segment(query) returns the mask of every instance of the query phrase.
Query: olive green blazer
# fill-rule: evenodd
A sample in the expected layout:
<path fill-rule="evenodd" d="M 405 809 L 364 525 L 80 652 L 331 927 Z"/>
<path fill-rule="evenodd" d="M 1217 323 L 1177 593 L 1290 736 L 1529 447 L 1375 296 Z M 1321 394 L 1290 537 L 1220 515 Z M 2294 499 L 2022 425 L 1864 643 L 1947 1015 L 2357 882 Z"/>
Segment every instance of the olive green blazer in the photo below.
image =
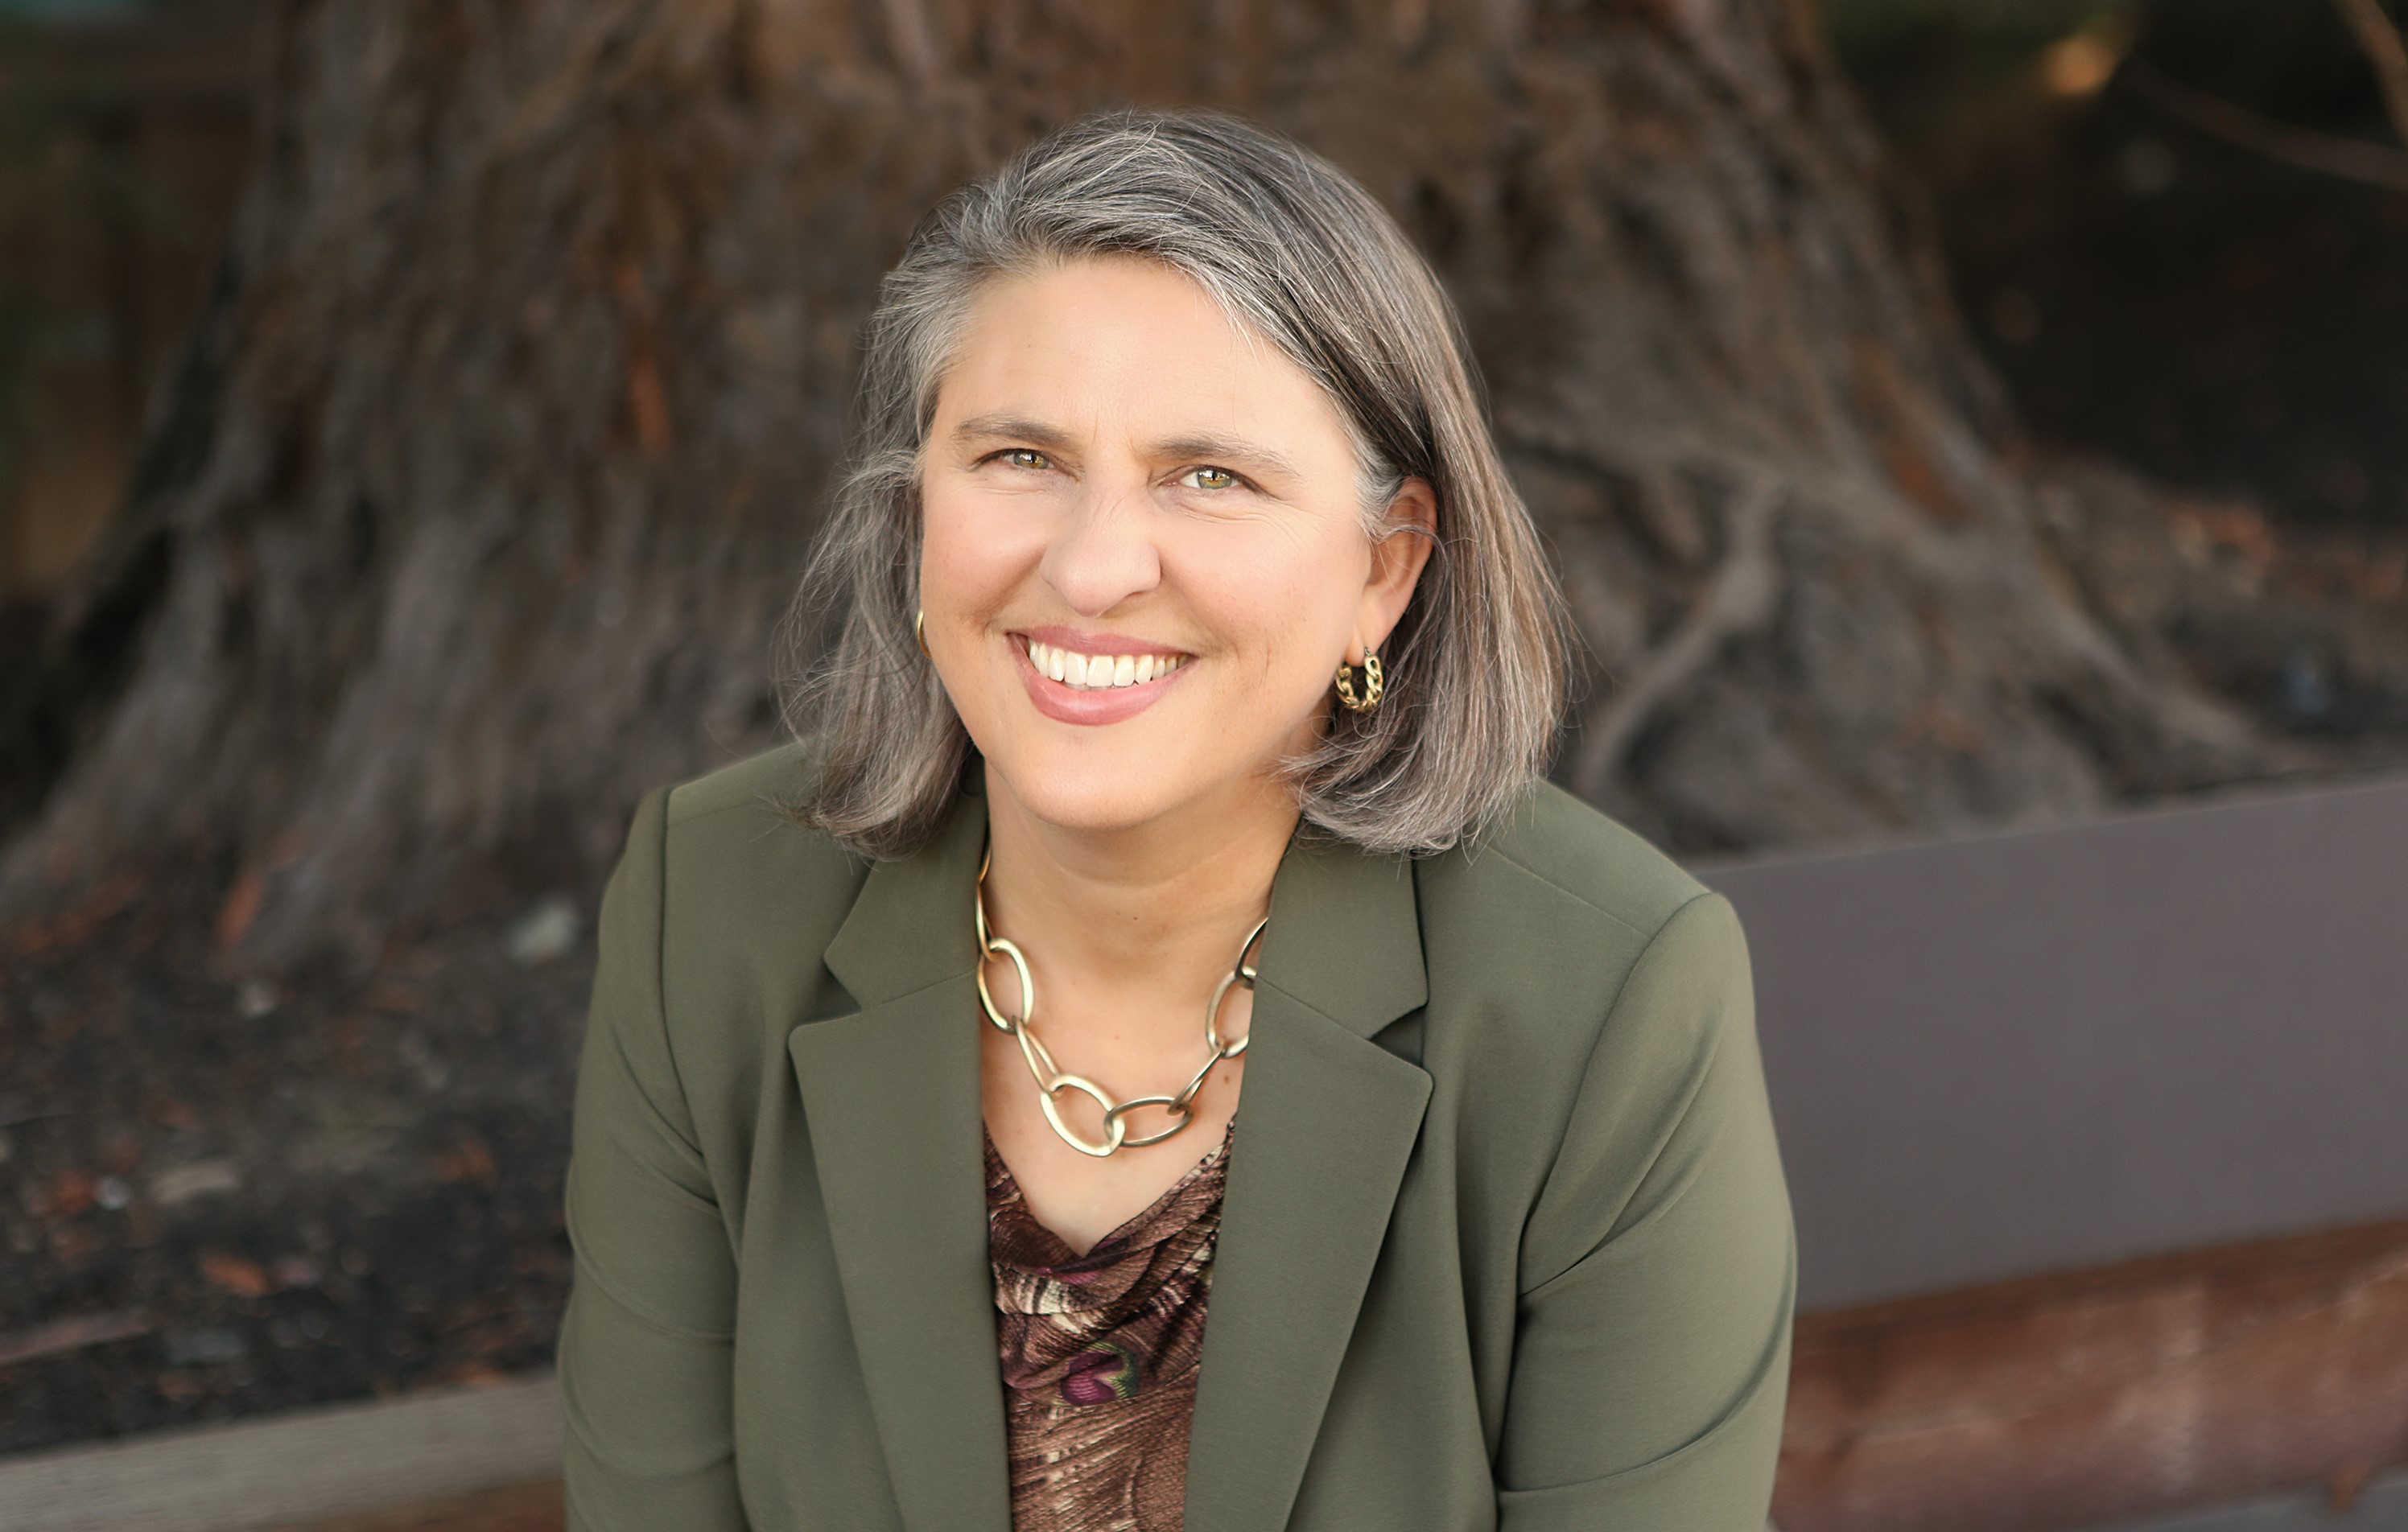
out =
<path fill-rule="evenodd" d="M 1550 787 L 1469 849 L 1408 860 L 1299 836 L 1278 867 L 1259 963 L 1239 1142 L 1229 1166 L 1191 1436 L 1184 1525 L 1193 1532 L 1627 1529 L 1630 1532 L 1760 1532 L 1784 1412 L 1795 1263 L 1788 1207 L 1760 1074 L 1744 942 L 1731 908 L 1618 824 Z M 644 796 L 604 899 L 566 1197 L 576 1276 L 559 1345 L 570 1525 L 593 1530 L 1008 1532 L 1007 1446 L 983 1196 L 972 892 L 986 827 L 983 795 L 969 790 L 924 850 L 872 864 L 774 812 L 808 768 L 791 745 Z"/>

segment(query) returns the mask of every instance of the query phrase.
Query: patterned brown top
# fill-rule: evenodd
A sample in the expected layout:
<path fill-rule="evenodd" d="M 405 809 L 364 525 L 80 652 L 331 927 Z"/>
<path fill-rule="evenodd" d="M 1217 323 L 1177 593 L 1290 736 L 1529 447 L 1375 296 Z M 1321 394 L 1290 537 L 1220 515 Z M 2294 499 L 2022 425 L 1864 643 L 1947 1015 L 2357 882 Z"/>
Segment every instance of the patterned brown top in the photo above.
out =
<path fill-rule="evenodd" d="M 1153 1204 L 1118 1226 L 1082 1256 L 1034 1218 L 990 1137 L 985 1143 L 990 1242 L 1007 1411 L 1014 1532 L 1178 1532 L 1182 1525 L 1188 1439 L 1229 1143 L 1225 1138 Z"/>

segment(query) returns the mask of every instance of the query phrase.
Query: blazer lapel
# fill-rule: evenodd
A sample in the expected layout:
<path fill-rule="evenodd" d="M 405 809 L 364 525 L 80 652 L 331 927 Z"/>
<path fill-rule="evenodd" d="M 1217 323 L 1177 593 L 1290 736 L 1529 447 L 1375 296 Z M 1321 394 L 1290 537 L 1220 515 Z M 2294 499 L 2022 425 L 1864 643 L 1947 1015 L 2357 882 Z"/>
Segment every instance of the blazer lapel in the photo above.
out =
<path fill-rule="evenodd" d="M 915 1532 L 1009 1532 L 1010 1518 L 1004 1410 L 997 1363 L 980 1128 L 982 1118 L 970 895 L 985 823 L 982 798 L 966 794 L 935 841 L 912 857 L 876 864 L 825 958 L 831 971 L 863 1008 L 855 1014 L 799 1025 L 788 1038 L 851 1323 L 862 1358 L 875 1422 L 904 1521 Z"/>
<path fill-rule="evenodd" d="M 1431 1091 L 1428 1075 L 1369 1039 L 1383 1026 L 1425 1004 L 1426 993 L 1411 863 L 1335 845 L 1297 842 L 1280 866 L 1260 961 L 1239 1119 L 1244 1124 L 1230 1166 L 1212 1273 L 1187 1473 L 1185 1525 L 1190 1532 L 1263 1532 L 1284 1525 L 1348 1342 Z"/>
<path fill-rule="evenodd" d="M 1428 1076 L 1370 1039 L 1426 1002 L 1426 981 L 1410 862 L 1299 839 L 1280 864 L 1261 956 L 1240 1116 L 1245 1124 L 1225 1193 L 1188 1463 L 1185 1525 L 1194 1532 L 1260 1532 L 1286 1522 L 1431 1094 Z M 986 1233 L 970 894 L 986 827 L 983 798 L 967 793 L 935 839 L 915 856 L 874 865 L 825 961 L 860 1010 L 796 1027 L 789 1040 L 848 1310 L 898 1504 L 912 1532 L 1010 1532 L 1009 1467 Z"/>

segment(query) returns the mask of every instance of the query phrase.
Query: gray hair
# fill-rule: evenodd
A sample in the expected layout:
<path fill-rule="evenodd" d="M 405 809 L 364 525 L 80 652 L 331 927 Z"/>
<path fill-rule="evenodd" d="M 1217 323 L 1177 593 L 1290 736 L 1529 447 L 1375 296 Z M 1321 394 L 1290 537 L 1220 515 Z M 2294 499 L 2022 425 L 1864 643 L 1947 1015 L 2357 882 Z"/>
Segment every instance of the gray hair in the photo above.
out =
<path fill-rule="evenodd" d="M 1567 652 L 1561 597 L 1487 426 L 1460 323 L 1433 274 L 1388 213 L 1347 174 L 1295 143 L 1221 114 L 1111 112 L 1071 123 L 941 202 L 918 225 L 867 324 L 852 457 L 782 636 L 781 699 L 785 726 L 799 739 L 817 736 L 820 770 L 795 815 L 867 856 L 903 855 L 924 840 L 948 811 L 973 747 L 912 630 L 920 567 L 920 470 L 939 385 L 983 282 L 1084 258 L 1124 255 L 1154 259 L 1198 282 L 1234 320 L 1266 337 L 1327 392 L 1354 437 L 1367 530 L 1376 537 L 1401 533 L 1382 518 L 1408 476 L 1426 480 L 1437 496 L 1436 546 L 1409 605 L 1382 650 L 1386 698 L 1369 714 L 1335 708 L 1318 746 L 1283 765 L 1309 825 L 1379 852 L 1441 851 L 1476 829 L 1546 768 L 1561 714 Z M 841 622 L 830 643 L 814 642 L 830 614 Z"/>

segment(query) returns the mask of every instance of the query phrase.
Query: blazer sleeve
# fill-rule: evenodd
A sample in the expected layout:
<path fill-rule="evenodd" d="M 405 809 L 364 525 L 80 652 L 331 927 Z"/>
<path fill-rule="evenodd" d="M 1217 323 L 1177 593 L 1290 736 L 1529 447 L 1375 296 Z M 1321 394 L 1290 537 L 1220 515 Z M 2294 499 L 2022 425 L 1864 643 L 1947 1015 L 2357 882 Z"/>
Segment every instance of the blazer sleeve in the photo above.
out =
<path fill-rule="evenodd" d="M 568 1526 L 578 1532 L 734 1532 L 747 1525 L 736 1487 L 732 1451 L 731 1352 L 735 1285 L 735 1256 L 676 1069 L 662 999 L 666 786 L 644 795 L 604 896 L 598 926 L 598 957 L 576 1089 L 566 1205 L 576 1266 L 558 1347 L 558 1374 L 567 1425 L 564 1470 Z"/>
<path fill-rule="evenodd" d="M 1763 1532 L 1784 1421 L 1795 1281 L 1794 1234 L 1757 1051 L 1748 956 L 1735 911 L 1720 895 L 1698 894 L 1665 923 L 1634 966 L 1592 1047 L 1565 1138 L 1526 1228 L 1515 1350 L 1498 1476 L 1502 1532 Z"/>

